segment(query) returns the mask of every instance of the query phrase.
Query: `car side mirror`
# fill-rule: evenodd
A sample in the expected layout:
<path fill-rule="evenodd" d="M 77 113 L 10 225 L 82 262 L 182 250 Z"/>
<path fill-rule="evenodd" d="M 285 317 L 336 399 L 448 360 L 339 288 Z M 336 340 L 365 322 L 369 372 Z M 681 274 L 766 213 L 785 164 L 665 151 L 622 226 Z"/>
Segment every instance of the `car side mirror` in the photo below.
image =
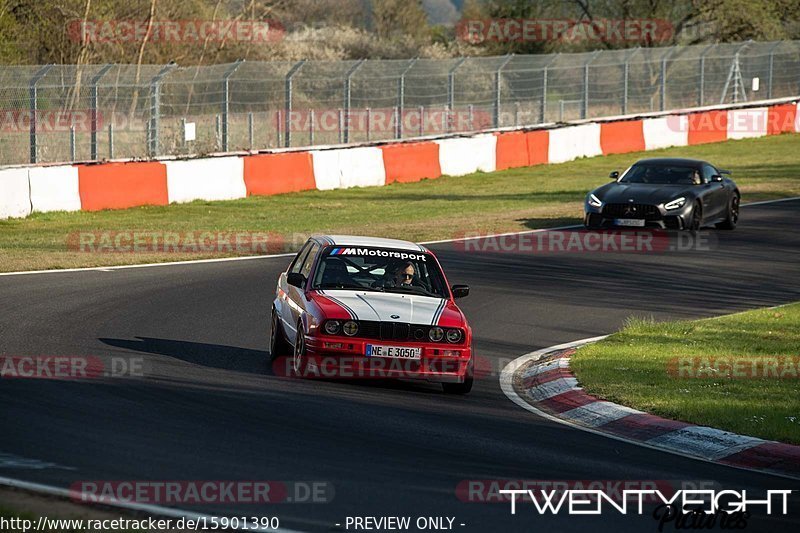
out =
<path fill-rule="evenodd" d="M 711 181 L 714 182 L 721 182 L 723 181 L 723 177 L 720 175 L 714 175 L 711 177 Z"/>
<path fill-rule="evenodd" d="M 305 284 L 306 280 L 305 276 L 300 273 L 290 272 L 287 276 L 287 282 L 288 284 L 299 288 L 303 288 Z"/>
<path fill-rule="evenodd" d="M 609 174 L 609 178 L 615 180 L 617 180 L 619 177 L 619 172 L 617 171 L 613 171 Z"/>
<path fill-rule="evenodd" d="M 451 288 L 453 295 L 454 299 L 462 298 L 468 296 L 470 290 L 468 285 L 453 285 Z"/>

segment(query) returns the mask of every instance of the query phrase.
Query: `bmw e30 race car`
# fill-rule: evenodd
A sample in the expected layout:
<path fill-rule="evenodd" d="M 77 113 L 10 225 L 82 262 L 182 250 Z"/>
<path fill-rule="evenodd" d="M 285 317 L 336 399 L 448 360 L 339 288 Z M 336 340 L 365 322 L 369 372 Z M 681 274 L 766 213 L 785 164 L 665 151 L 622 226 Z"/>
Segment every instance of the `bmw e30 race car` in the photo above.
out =
<path fill-rule="evenodd" d="M 621 175 L 615 171 L 608 176 L 615 181 L 598 188 L 587 194 L 584 205 L 585 215 L 584 223 L 587 228 L 596 228 L 620 226 L 686 230 L 697 230 L 704 225 L 715 224 L 717 228 L 733 230 L 736 226 L 739 218 L 740 192 L 732 179 L 722 176 L 730 172 L 718 169 L 705 161 L 675 158 L 653 158 L 638 161 Z"/>
<path fill-rule="evenodd" d="M 426 247 L 406 241 L 352 236 L 328 236 L 316 235 L 307 241 L 286 270 L 279 276 L 271 317 L 270 353 L 273 360 L 280 355 L 291 355 L 291 372 L 298 377 L 362 377 L 419 379 L 442 383 L 445 392 L 463 394 L 471 390 L 473 382 L 472 332 L 463 313 L 453 300 L 469 295 L 469 286 L 463 285 L 449 286 L 436 257 Z"/>

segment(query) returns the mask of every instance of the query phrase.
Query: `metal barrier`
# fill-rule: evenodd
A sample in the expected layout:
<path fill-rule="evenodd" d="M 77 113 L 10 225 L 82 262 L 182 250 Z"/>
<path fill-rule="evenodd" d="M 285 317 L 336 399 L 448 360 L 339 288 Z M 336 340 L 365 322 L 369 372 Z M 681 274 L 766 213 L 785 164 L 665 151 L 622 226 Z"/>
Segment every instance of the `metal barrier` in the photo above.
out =
<path fill-rule="evenodd" d="M 116 158 L 137 158 L 384 140 L 617 115 L 800 95 L 800 41 L 740 43 L 599 51 L 587 53 L 434 59 L 276 62 L 243 62 L 209 66 L 183 67 L 176 65 L 85 65 L 7 66 L 0 71 L 0 165 Z"/>

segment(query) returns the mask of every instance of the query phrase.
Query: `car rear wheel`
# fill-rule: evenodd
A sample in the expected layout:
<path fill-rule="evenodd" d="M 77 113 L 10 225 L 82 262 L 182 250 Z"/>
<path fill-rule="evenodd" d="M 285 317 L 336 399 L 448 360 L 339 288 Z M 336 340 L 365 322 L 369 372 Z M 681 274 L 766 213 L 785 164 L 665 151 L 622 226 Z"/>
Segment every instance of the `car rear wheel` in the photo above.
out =
<path fill-rule="evenodd" d="M 702 205 L 699 201 L 695 203 L 691 213 L 690 221 L 687 229 L 691 231 L 697 231 L 700 229 L 702 220 Z"/>
<path fill-rule="evenodd" d="M 471 391 L 473 384 L 473 366 L 471 362 L 470 363 L 463 383 L 442 383 L 444 393 L 451 394 L 457 394 L 462 395 L 467 394 Z"/>
<path fill-rule="evenodd" d="M 294 377 L 305 377 L 307 360 L 306 356 L 305 337 L 303 331 L 303 327 L 302 322 L 298 322 L 297 329 L 296 339 L 294 348 L 292 369 Z"/>
<path fill-rule="evenodd" d="M 720 229 L 731 230 L 735 229 L 738 222 L 740 203 L 740 194 L 734 193 L 731 198 L 728 205 L 727 212 L 725 220 L 716 224 L 716 227 Z"/>

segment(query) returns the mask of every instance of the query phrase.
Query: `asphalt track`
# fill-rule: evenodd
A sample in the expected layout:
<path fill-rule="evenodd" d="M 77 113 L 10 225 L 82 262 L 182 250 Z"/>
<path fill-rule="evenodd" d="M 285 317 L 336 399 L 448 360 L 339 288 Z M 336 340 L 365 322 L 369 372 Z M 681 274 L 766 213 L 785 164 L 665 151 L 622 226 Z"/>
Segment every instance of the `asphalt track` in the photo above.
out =
<path fill-rule="evenodd" d="M 144 357 L 146 377 L 100 381 L 0 380 L 0 452 L 46 463 L 22 464 L 0 460 L 0 475 L 63 487 L 79 480 L 302 480 L 331 482 L 336 494 L 330 503 L 190 507 L 205 513 L 279 516 L 283 527 L 304 530 L 335 530 L 349 515 L 454 516 L 457 531 L 530 531 L 543 528 L 565 531 L 658 531 L 651 516 L 540 516 L 527 506 L 512 517 L 508 503 L 465 503 L 456 498 L 455 488 L 462 480 L 479 479 L 714 481 L 724 488 L 759 490 L 800 487 L 800 483 L 679 457 L 571 429 L 536 417 L 510 402 L 501 392 L 497 375 L 504 363 L 530 350 L 615 331 L 630 315 L 670 318 L 702 317 L 800 300 L 800 200 L 744 208 L 740 227 L 734 232 L 703 230 L 712 240 L 711 250 L 638 254 L 606 253 L 558 254 L 468 253 L 451 244 L 433 245 L 452 283 L 468 283 L 473 291 L 462 305 L 474 329 L 476 353 L 491 360 L 493 374 L 478 380 L 471 396 L 446 396 L 433 384 L 298 380 L 275 376 L 267 362 L 268 314 L 277 275 L 289 261 L 284 258 L 114 270 L 40 274 L 0 277 L 0 354 Z M 790 516 L 754 516 L 745 531 L 800 531 L 800 504 Z"/>

